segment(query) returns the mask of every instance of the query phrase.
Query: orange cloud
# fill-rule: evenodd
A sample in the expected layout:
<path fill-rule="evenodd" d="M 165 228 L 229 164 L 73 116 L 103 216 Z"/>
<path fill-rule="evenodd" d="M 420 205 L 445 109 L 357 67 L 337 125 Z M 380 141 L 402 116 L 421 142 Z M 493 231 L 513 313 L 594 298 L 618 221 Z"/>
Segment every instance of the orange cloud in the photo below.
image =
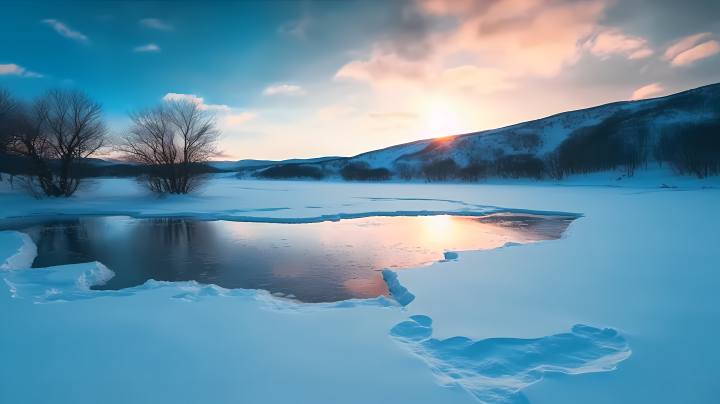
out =
<path fill-rule="evenodd" d="M 652 50 L 648 48 L 646 39 L 636 37 L 632 37 L 624 35 L 617 30 L 609 30 L 600 34 L 590 42 L 590 52 L 599 57 L 605 58 L 614 53 L 624 53 L 630 59 L 634 59 L 647 57 L 653 54 Z"/>
<path fill-rule="evenodd" d="M 602 30 L 598 23 L 607 4 L 605 0 L 570 2 L 554 0 L 522 0 L 470 1 L 458 0 L 454 1 L 419 1 L 419 9 L 427 14 L 445 15 L 449 14 L 458 15 L 460 21 L 456 29 L 431 32 L 427 39 L 427 52 L 414 60 L 405 59 L 394 52 L 382 51 L 397 48 L 376 43 L 376 53 L 368 60 L 358 60 L 348 63 L 338 71 L 335 78 L 349 78 L 368 82 L 376 87 L 401 84 L 436 90 L 452 87 L 472 87 L 488 92 L 510 87 L 509 79 L 527 76 L 556 76 L 564 66 L 576 63 L 583 49 L 581 45 L 594 33 Z M 597 53 L 620 51 L 633 58 L 646 57 L 652 52 L 646 47 L 644 39 L 624 36 L 615 30 L 601 37 L 595 43 Z M 453 57 L 460 54 L 472 56 L 459 66 L 452 66 Z"/>
<path fill-rule="evenodd" d="M 641 88 L 635 91 L 632 96 L 631 100 L 638 100 L 646 98 L 652 95 L 658 94 L 666 90 L 658 83 L 654 83 L 647 86 Z"/>
<path fill-rule="evenodd" d="M 484 9 L 471 9 L 471 4 L 464 4 L 468 12 L 456 33 L 446 37 L 441 34 L 437 39 L 438 46 L 446 55 L 462 51 L 470 51 L 477 54 L 478 58 L 493 61 L 482 67 L 500 68 L 512 76 L 534 75 L 541 76 L 555 76 L 565 64 L 572 64 L 577 60 L 579 51 L 578 42 L 593 33 L 606 5 L 600 1 L 591 1 L 575 3 L 558 2 L 550 0 L 536 1 L 501 0 Z"/>
<path fill-rule="evenodd" d="M 716 41 L 712 40 L 701 44 L 681 53 L 674 58 L 671 63 L 671 66 L 688 66 L 697 60 L 707 58 L 720 52 L 720 44 Z"/>
<path fill-rule="evenodd" d="M 375 85 L 388 85 L 397 84 L 423 82 L 427 80 L 431 77 L 431 68 L 427 62 L 423 61 L 414 62 L 405 60 L 394 54 L 378 55 L 367 61 L 354 61 L 347 64 L 336 74 L 335 78 L 347 78 L 360 80 L 369 82 Z"/>
<path fill-rule="evenodd" d="M 416 0 L 423 11 L 429 14 L 441 15 L 456 14 L 460 14 L 465 13 L 471 10 L 479 4 L 477 0 L 456 0 L 452 1 L 442 0 Z"/>
<path fill-rule="evenodd" d="M 681 40 L 667 49 L 663 57 L 664 60 L 670 60 L 674 58 L 680 54 L 694 47 L 700 40 L 705 38 L 711 35 L 711 33 L 708 32 L 686 37 Z"/>

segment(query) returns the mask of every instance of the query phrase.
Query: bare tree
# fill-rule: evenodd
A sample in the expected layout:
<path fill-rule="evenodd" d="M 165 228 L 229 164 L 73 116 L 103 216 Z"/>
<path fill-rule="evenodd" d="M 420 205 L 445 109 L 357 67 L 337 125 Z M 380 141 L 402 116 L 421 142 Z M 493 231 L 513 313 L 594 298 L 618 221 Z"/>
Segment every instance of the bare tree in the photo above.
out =
<path fill-rule="evenodd" d="M 562 180 L 565 174 L 565 173 L 561 164 L 560 153 L 558 149 L 549 152 L 544 156 L 545 168 L 546 173 L 549 178 L 557 180 Z"/>
<path fill-rule="evenodd" d="M 30 161 L 33 168 L 28 178 L 21 180 L 26 186 L 18 186 L 34 197 L 51 196 L 49 197 L 70 196 L 84 183 L 88 183 L 81 169 L 85 159 L 103 147 L 109 131 L 102 111 L 102 104 L 93 100 L 83 90 L 70 90 L 54 89 L 45 92 L 30 103 L 18 102 L 11 112 L 4 127 L 6 139 L 6 149 L 10 153 L 26 157 Z"/>
<path fill-rule="evenodd" d="M 399 178 L 404 180 L 409 181 L 418 176 L 418 170 L 414 166 L 404 163 L 400 163 L 395 166 L 396 172 Z"/>
<path fill-rule="evenodd" d="M 222 133 L 217 126 L 217 120 L 214 114 L 202 109 L 199 103 L 188 100 L 171 100 L 153 108 L 140 109 L 130 113 L 131 126 L 119 136 L 114 149 L 123 154 L 124 160 L 150 165 L 150 172 L 136 178 L 139 184 L 151 191 L 160 194 L 185 194 L 200 189 L 210 178 L 206 168 L 208 161 L 218 154 L 217 145 Z"/>
<path fill-rule="evenodd" d="M 12 92 L 8 89 L 4 88 L 0 88 L 0 155 L 3 155 L 7 153 L 7 144 L 9 139 L 9 135 L 7 130 L 7 126 L 10 115 L 17 105 L 17 100 L 12 96 Z M 2 175 L 0 172 L 0 181 L 2 181 Z"/>
<path fill-rule="evenodd" d="M 47 106 L 47 114 L 43 125 L 48 142 L 60 164 L 58 186 L 66 197 L 72 195 L 84 180 L 81 170 L 81 166 L 85 159 L 96 152 L 105 145 L 109 130 L 104 115 L 101 103 L 94 100 L 84 91 L 79 89 L 69 90 L 54 89 L 46 91 L 37 101 Z"/>
<path fill-rule="evenodd" d="M 34 103 L 19 102 L 9 116 L 5 126 L 7 137 L 7 151 L 12 154 L 23 156 L 29 161 L 30 170 L 21 176 L 18 187 L 24 192 L 32 196 L 36 199 L 41 199 L 45 196 L 59 196 L 63 194 L 57 185 L 50 165 L 54 155 L 53 151 L 43 128 L 43 124 L 47 114 L 46 104 L 37 99 Z"/>

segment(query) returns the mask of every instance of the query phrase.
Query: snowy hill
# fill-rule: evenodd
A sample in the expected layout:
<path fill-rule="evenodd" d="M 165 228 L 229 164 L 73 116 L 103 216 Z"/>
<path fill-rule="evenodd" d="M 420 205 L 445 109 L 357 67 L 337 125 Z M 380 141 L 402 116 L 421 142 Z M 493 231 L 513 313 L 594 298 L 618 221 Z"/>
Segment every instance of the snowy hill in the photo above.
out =
<path fill-rule="evenodd" d="M 394 170 L 403 165 L 419 167 L 423 163 L 450 158 L 454 160 L 458 167 L 464 167 L 478 161 L 492 162 L 503 156 L 523 155 L 545 159 L 569 138 L 581 138 L 590 130 L 603 131 L 602 136 L 621 140 L 619 145 L 634 145 L 644 159 L 654 161 L 652 149 L 668 128 L 711 121 L 720 118 L 720 84 L 714 84 L 664 97 L 638 101 L 617 102 L 590 108 L 562 113 L 536 120 L 497 129 L 411 142 L 368 152 L 352 157 L 316 164 L 326 170 L 336 171 L 350 163 L 367 164 L 369 168 L 386 168 Z M 593 153 L 591 148 L 585 153 Z"/>
<path fill-rule="evenodd" d="M 236 171 L 243 168 L 256 167 L 265 167 L 274 165 L 291 164 L 306 164 L 317 163 L 330 160 L 343 159 L 343 157 L 324 157 L 308 159 L 291 159 L 278 161 L 246 159 L 237 161 L 218 161 L 210 162 L 209 165 L 218 169 L 230 171 Z"/>

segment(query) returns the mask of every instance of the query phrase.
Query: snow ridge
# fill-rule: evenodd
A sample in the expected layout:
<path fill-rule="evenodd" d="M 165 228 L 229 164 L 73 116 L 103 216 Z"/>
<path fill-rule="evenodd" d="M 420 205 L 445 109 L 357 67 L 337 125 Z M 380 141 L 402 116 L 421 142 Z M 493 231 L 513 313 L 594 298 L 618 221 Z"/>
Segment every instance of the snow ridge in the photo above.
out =
<path fill-rule="evenodd" d="M 574 326 L 571 332 L 533 339 L 493 338 L 476 341 L 461 336 L 442 340 L 432 338 L 432 319 L 422 315 L 417 315 L 394 327 L 390 332 L 390 337 L 402 347 L 419 356 L 432 370 L 438 383 L 445 386 L 456 385 L 465 389 L 483 403 L 527 404 L 528 400 L 519 390 L 542 379 L 545 371 L 562 372 L 568 374 L 576 374 L 614 370 L 619 362 L 630 356 L 631 351 L 623 337 L 613 328 L 600 329 L 579 324 Z"/>
<path fill-rule="evenodd" d="M 12 250 L 17 241 L 12 239 L 21 239 L 22 245 L 0 265 L 0 269 L 5 270 L 13 270 L 26 268 L 30 268 L 37 254 L 37 248 L 36 246 L 28 235 L 23 233 L 12 231 L 14 232 L 4 232 L 8 238 L 3 240 L 4 248 Z M 0 260 L 2 257 L 0 254 Z"/>
<path fill-rule="evenodd" d="M 90 265 L 87 270 L 82 273 L 76 282 L 78 289 L 86 291 L 89 291 L 92 286 L 101 285 L 105 284 L 114 277 L 115 273 L 111 270 L 101 263 L 96 261 L 94 262 L 95 266 Z"/>
<path fill-rule="evenodd" d="M 411 303 L 416 297 L 411 293 L 404 287 L 400 284 L 397 278 L 397 274 L 391 270 L 386 269 L 382 271 L 383 278 L 387 285 L 390 293 L 393 298 L 404 307 Z"/>

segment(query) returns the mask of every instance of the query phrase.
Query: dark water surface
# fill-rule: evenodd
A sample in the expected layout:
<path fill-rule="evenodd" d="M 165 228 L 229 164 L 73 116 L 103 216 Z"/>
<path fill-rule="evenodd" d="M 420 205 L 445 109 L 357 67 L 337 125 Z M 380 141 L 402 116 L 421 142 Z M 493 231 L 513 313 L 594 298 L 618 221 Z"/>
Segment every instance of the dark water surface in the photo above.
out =
<path fill-rule="evenodd" d="M 106 284 L 92 287 L 99 290 L 115 290 L 140 285 L 151 279 L 163 281 L 194 281 L 229 288 L 261 289 L 305 302 L 328 302 L 390 295 L 380 273 L 382 269 L 413 268 L 444 259 L 444 252 L 496 248 L 508 242 L 525 243 L 559 238 L 574 217 L 506 213 L 479 217 L 456 216 L 376 217 L 306 224 L 258 223 L 219 221 L 204 221 L 188 218 L 150 218 L 70 216 L 2 219 L 0 230 L 15 230 L 29 234 L 38 247 L 38 255 L 33 264 L 35 268 L 98 261 L 116 273 Z"/>

